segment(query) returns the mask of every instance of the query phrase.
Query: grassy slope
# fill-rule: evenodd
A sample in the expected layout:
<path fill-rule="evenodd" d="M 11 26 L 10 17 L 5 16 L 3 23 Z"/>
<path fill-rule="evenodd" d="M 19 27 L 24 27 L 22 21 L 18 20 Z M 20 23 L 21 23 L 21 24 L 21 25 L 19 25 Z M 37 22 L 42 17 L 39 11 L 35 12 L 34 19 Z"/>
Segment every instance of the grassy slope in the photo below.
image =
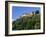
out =
<path fill-rule="evenodd" d="M 13 21 L 13 30 L 23 30 L 34 29 L 40 29 L 40 15 L 35 15 L 31 17 L 29 17 L 25 16 L 25 17 L 18 19 L 15 21 Z"/>

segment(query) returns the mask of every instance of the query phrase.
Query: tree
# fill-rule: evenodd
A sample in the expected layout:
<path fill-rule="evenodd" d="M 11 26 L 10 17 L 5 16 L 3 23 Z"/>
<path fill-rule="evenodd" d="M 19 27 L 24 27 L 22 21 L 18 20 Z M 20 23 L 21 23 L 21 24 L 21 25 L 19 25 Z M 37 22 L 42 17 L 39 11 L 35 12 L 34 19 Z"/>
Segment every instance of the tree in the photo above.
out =
<path fill-rule="evenodd" d="M 40 13 L 38 9 L 35 13 L 35 14 L 39 14 Z"/>

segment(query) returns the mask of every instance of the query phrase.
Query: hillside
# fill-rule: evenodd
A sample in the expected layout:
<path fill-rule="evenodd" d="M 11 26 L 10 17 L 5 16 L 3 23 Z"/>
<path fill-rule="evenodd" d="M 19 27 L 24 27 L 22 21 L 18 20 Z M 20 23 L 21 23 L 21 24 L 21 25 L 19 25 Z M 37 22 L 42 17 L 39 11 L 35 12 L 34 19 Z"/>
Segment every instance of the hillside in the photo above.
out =
<path fill-rule="evenodd" d="M 24 30 L 35 29 L 40 29 L 40 14 L 38 14 L 31 16 L 32 15 L 29 16 L 25 16 L 21 17 L 15 21 L 12 22 L 13 27 L 11 28 L 14 30 Z"/>

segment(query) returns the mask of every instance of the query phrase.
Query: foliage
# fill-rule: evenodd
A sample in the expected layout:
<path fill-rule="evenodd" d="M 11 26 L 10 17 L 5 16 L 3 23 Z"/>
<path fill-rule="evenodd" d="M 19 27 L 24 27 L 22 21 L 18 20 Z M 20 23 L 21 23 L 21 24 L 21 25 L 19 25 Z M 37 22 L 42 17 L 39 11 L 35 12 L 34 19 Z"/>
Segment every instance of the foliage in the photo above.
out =
<path fill-rule="evenodd" d="M 35 15 L 31 17 L 26 17 L 26 16 L 16 20 L 17 21 L 13 21 L 12 24 L 13 27 L 11 28 L 14 30 L 23 30 L 34 29 L 40 29 L 40 14 L 36 15 L 38 14 Z"/>

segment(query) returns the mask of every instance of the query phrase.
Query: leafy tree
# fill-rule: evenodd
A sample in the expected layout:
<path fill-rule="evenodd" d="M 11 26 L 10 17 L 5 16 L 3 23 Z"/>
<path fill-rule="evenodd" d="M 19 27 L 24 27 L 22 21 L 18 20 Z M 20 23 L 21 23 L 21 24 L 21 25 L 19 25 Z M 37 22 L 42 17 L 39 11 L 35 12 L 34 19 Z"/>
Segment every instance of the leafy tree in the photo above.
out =
<path fill-rule="evenodd" d="M 35 14 L 39 14 L 40 13 L 38 9 L 35 13 Z"/>

